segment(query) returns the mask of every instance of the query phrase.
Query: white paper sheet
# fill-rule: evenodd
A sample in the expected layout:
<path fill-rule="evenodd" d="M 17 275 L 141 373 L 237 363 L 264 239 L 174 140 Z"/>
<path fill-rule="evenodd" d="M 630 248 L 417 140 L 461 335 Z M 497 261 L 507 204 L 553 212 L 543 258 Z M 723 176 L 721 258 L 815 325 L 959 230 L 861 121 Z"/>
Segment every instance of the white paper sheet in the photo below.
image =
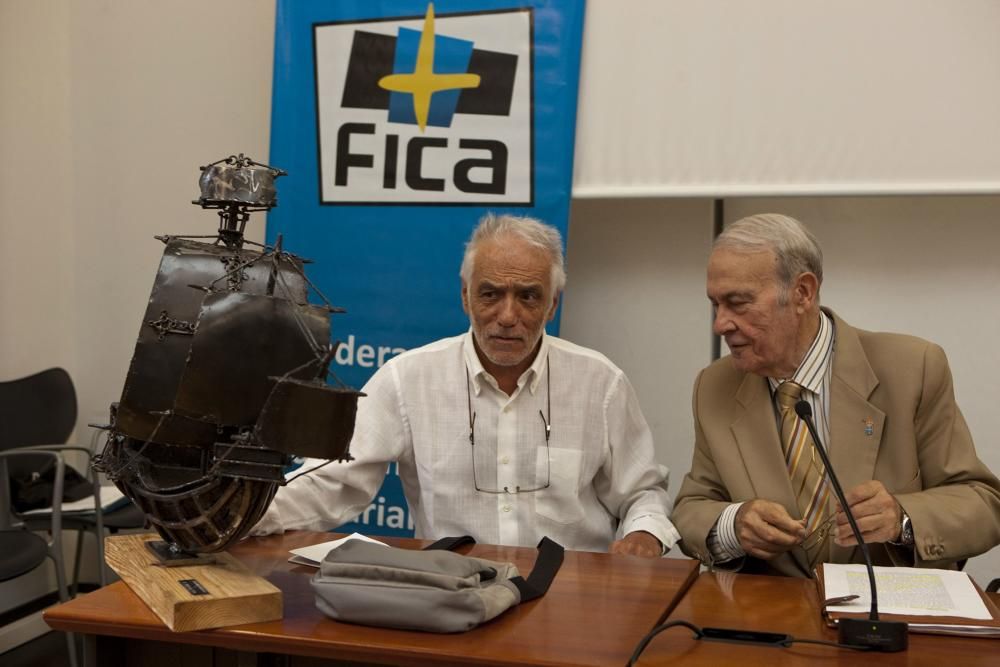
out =
<path fill-rule="evenodd" d="M 289 552 L 294 555 L 287 560 L 293 563 L 315 567 L 319 567 L 326 555 L 332 550 L 351 540 L 361 540 L 385 546 L 385 544 L 379 541 L 356 532 L 346 537 L 292 550 Z"/>
<path fill-rule="evenodd" d="M 876 578 L 879 613 L 926 616 L 950 616 L 981 620 L 988 620 L 992 618 L 981 597 L 966 573 L 950 570 L 875 566 L 874 570 Z M 866 567 L 862 565 L 827 564 L 823 565 L 825 594 L 828 599 L 852 594 L 860 596 L 850 603 L 828 607 L 829 612 L 866 613 L 870 607 L 870 587 Z"/>

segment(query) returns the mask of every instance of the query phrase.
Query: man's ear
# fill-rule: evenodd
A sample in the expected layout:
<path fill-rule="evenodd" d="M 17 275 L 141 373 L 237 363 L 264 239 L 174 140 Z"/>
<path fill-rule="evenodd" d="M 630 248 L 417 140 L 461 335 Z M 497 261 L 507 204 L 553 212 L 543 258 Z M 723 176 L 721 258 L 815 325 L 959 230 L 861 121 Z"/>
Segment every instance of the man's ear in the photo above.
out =
<path fill-rule="evenodd" d="M 816 275 L 811 272 L 802 272 L 796 279 L 793 293 L 793 297 L 796 308 L 801 312 L 805 312 L 813 308 L 817 301 L 819 288 L 819 281 Z"/>
<path fill-rule="evenodd" d="M 548 314 L 547 321 L 550 322 L 554 319 L 561 297 L 561 293 L 557 292 L 554 296 L 551 308 Z"/>
<path fill-rule="evenodd" d="M 466 282 L 463 280 L 461 283 L 461 298 L 463 310 L 468 316 L 470 313 L 470 309 L 468 299 L 468 291 Z"/>

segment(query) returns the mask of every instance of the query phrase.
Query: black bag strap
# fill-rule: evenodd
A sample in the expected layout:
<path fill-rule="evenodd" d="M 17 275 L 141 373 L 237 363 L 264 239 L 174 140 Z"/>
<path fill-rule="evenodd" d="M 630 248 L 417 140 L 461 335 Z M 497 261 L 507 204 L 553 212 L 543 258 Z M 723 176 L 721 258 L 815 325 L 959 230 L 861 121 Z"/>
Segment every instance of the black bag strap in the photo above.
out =
<path fill-rule="evenodd" d="M 538 598 L 546 593 L 564 561 L 564 547 L 547 537 L 543 537 L 538 546 L 538 555 L 532 571 L 527 578 L 518 576 L 510 579 L 511 583 L 517 588 L 520 593 L 522 603 Z M 452 551 L 466 544 L 475 544 L 475 539 L 470 536 L 463 536 L 442 538 L 425 547 L 424 550 L 447 550 Z"/>
<path fill-rule="evenodd" d="M 547 537 L 543 537 L 538 546 L 538 556 L 532 571 L 526 579 L 522 577 L 515 577 L 509 580 L 518 588 L 521 595 L 521 603 L 526 602 L 542 596 L 547 592 L 553 580 L 561 567 L 564 557 L 564 547 Z"/>
<path fill-rule="evenodd" d="M 444 550 L 453 551 L 462 546 L 469 544 L 475 544 L 475 539 L 467 534 L 463 536 L 447 537 L 438 540 L 431 544 L 424 547 L 423 550 Z"/>

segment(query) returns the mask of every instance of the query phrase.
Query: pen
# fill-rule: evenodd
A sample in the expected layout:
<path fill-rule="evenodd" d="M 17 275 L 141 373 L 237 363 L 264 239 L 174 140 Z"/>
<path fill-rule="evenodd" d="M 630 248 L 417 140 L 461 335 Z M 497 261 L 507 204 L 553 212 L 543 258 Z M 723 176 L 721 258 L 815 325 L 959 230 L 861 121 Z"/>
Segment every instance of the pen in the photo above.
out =
<path fill-rule="evenodd" d="M 853 595 L 848 595 L 830 598 L 826 599 L 823 604 L 824 607 L 840 605 L 854 600 L 859 598 L 859 595 L 855 594 L 851 594 Z"/>

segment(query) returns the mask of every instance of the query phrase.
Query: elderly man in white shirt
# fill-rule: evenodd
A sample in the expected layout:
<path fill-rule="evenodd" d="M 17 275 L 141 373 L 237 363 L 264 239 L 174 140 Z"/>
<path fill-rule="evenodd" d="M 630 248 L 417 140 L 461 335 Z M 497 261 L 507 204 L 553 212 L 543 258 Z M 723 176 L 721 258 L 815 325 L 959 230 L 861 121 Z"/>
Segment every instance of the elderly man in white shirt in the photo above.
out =
<path fill-rule="evenodd" d="M 471 331 L 403 353 L 380 368 L 364 388 L 350 450 L 355 460 L 320 467 L 281 488 L 253 534 L 265 534 L 290 529 L 328 530 L 356 517 L 374 499 L 390 462 L 396 462 L 418 538 L 468 534 L 480 542 L 534 547 L 546 535 L 568 548 L 657 557 L 674 545 L 680 537 L 668 518 L 672 505 L 667 492 L 667 468 L 655 462 L 652 437 L 633 390 L 623 372 L 601 354 L 545 334 L 544 325 L 554 317 L 565 280 L 561 237 L 556 229 L 532 219 L 488 214 L 480 223 L 467 246 L 461 269 L 462 303 L 471 320 Z"/>

